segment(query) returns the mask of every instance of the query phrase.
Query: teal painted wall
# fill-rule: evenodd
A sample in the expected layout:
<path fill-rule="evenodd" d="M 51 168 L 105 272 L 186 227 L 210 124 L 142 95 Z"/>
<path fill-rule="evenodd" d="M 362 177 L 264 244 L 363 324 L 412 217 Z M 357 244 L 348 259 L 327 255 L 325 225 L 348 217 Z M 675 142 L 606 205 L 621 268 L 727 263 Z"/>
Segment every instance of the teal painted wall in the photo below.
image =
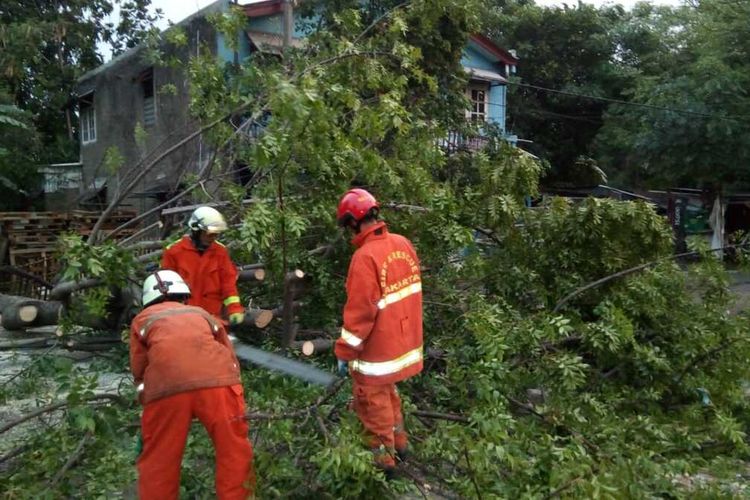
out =
<path fill-rule="evenodd" d="M 490 82 L 490 86 L 488 98 L 489 104 L 487 116 L 488 120 L 494 123 L 505 133 L 506 115 L 506 86 L 498 84 L 498 82 Z M 461 60 L 461 64 L 465 67 L 470 68 L 474 68 L 504 74 L 504 64 L 492 62 L 480 52 L 469 45 L 464 48 Z"/>
<path fill-rule="evenodd" d="M 464 48 L 461 60 L 461 64 L 466 67 L 469 67 L 502 73 L 502 67 L 490 61 L 478 51 L 469 46 Z"/>
<path fill-rule="evenodd" d="M 491 83 L 489 96 L 488 121 L 495 123 L 505 133 L 506 111 L 506 86 Z"/>

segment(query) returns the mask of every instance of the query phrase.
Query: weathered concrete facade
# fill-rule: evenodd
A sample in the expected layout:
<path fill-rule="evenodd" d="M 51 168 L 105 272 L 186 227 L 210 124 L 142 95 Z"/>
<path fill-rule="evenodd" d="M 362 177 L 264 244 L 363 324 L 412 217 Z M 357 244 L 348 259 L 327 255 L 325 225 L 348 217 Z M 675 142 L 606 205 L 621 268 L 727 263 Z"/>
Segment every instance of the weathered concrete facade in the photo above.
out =
<path fill-rule="evenodd" d="M 92 199 L 97 193 L 99 201 L 110 201 L 132 176 L 131 172 L 144 156 L 155 150 L 161 152 L 178 142 L 198 128 L 198 124 L 189 114 L 190 91 L 186 68 L 175 68 L 153 65 L 147 60 L 145 48 L 136 47 L 82 77 L 78 84 L 79 110 L 82 115 L 82 128 L 88 126 L 87 134 L 82 131 L 80 156 L 83 167 L 83 180 L 87 198 Z M 197 138 L 163 160 L 155 170 L 145 176 L 125 204 L 141 212 L 155 205 L 158 199 L 176 188 L 180 181 L 178 173 L 185 166 L 187 172 L 197 172 L 208 157 L 201 139 Z M 217 54 L 217 34 L 206 18 L 207 13 L 221 7 L 222 2 L 217 2 L 180 23 L 188 39 L 187 45 L 177 49 L 164 48 L 166 58 L 175 57 L 187 63 L 191 54 L 195 54 L 199 46 Z M 124 161 L 118 172 L 108 171 L 105 159 L 109 148 L 117 148 Z M 86 124 L 83 116 L 93 113 L 93 130 L 89 119 Z M 136 136 L 138 127 L 143 130 L 140 145 Z"/>
<path fill-rule="evenodd" d="M 78 89 L 81 130 L 81 158 L 84 186 L 90 196 L 101 203 L 112 200 L 132 176 L 132 171 L 145 154 L 155 150 L 154 155 L 161 153 L 198 129 L 200 125 L 189 116 L 190 88 L 186 72 L 187 63 L 199 48 L 210 50 L 216 59 L 227 63 L 244 61 L 256 51 L 280 55 L 285 44 L 295 47 L 304 46 L 306 36 L 315 29 L 315 18 L 303 18 L 285 0 L 266 0 L 242 6 L 247 22 L 244 32 L 239 35 L 237 53 L 230 49 L 223 35 L 217 32 L 207 19 L 208 14 L 230 10 L 230 0 L 218 0 L 177 25 L 184 29 L 188 45 L 170 53 L 166 46 L 164 58 L 176 58 L 185 63 L 185 67 L 177 69 L 151 65 L 145 58 L 146 48 L 135 48 L 80 78 Z M 499 47 L 482 35 L 473 35 L 465 48 L 462 63 L 469 79 L 466 91 L 471 105 L 466 114 L 470 121 L 495 124 L 513 144 L 517 138 L 506 131 L 506 84 L 518 61 L 514 54 Z M 154 171 L 146 174 L 124 205 L 139 212 L 146 211 L 177 192 L 183 176 L 178 173 L 197 173 L 211 157 L 210 146 L 197 137 L 164 159 Z M 454 133 L 443 142 L 446 147 L 483 147 L 487 138 L 465 138 Z M 116 148 L 124 159 L 124 164 L 117 173 L 106 171 L 105 158 L 110 148 Z M 145 132 L 141 145 L 136 140 L 138 127 Z"/>

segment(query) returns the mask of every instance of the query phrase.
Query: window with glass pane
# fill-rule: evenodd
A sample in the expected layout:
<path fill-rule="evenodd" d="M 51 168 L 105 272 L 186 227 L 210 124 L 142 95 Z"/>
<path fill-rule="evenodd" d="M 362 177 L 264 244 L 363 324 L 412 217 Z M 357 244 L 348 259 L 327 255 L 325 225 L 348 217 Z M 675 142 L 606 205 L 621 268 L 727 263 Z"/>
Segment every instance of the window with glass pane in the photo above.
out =
<path fill-rule="evenodd" d="M 473 121 L 479 121 L 483 122 L 486 121 L 486 109 L 487 105 L 486 100 L 486 91 L 481 89 L 471 89 L 470 100 L 471 100 L 470 119 Z"/>
<path fill-rule="evenodd" d="M 86 144 L 91 143 L 96 141 L 96 118 L 94 104 L 94 95 L 92 93 L 80 98 L 79 103 L 79 122 L 81 143 Z"/>

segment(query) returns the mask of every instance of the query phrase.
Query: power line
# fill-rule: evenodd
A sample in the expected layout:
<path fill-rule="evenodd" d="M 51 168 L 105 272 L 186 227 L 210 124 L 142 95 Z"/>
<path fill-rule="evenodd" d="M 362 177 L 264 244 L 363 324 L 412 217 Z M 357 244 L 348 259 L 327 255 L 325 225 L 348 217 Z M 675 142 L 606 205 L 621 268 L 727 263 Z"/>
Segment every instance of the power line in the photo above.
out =
<path fill-rule="evenodd" d="M 515 115 L 520 114 L 547 115 L 570 120 L 586 122 L 599 125 L 603 124 L 603 120 L 597 115 L 584 114 L 574 115 L 559 113 L 542 109 L 527 109 L 516 107 L 511 107 L 511 114 Z M 489 101 L 484 104 L 490 107 L 508 108 L 507 104 Z"/>
<path fill-rule="evenodd" d="M 508 84 L 558 94 L 595 100 L 612 103 L 645 108 L 678 113 L 708 118 L 737 121 L 745 121 L 748 117 L 740 116 L 717 115 L 682 109 L 623 100 L 596 96 L 585 94 L 548 88 L 535 85 L 509 81 Z"/>

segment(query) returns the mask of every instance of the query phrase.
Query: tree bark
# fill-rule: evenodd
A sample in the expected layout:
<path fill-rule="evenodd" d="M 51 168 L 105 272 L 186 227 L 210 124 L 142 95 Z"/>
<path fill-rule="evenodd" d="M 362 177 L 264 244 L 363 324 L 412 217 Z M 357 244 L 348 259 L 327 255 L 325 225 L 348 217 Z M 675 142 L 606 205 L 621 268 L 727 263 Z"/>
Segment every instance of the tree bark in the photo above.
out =
<path fill-rule="evenodd" d="M 267 327 L 273 318 L 273 311 L 262 309 L 247 309 L 245 312 L 245 317 L 243 323 L 243 325 L 262 329 Z"/>
<path fill-rule="evenodd" d="M 296 328 L 294 324 L 294 301 L 301 288 L 301 283 L 305 276 L 303 271 L 297 269 L 286 274 L 284 281 L 284 289 L 282 319 L 282 328 L 283 332 L 282 339 L 282 348 L 289 348 L 294 340 L 296 332 Z"/>
<path fill-rule="evenodd" d="M 35 327 L 55 325 L 59 324 L 60 318 L 67 308 L 65 303 L 55 300 L 45 301 L 22 297 L 0 294 L 0 310 L 2 314 L 1 325 L 8 330 L 22 330 Z M 126 319 L 123 315 L 132 307 L 131 298 L 124 290 L 118 290 L 108 304 L 108 313 L 106 317 L 100 317 L 82 313 L 76 320 L 78 325 L 99 329 L 108 329 L 115 328 Z"/>
<path fill-rule="evenodd" d="M 296 269 L 287 273 L 284 277 L 284 302 L 281 314 L 282 327 L 281 346 L 286 349 L 291 346 L 297 331 L 297 325 L 294 324 L 294 300 L 300 292 L 302 287 L 302 281 L 306 275 L 301 269 Z"/>
<path fill-rule="evenodd" d="M 237 281 L 246 282 L 260 282 L 264 281 L 265 277 L 265 269 L 261 268 L 257 268 L 253 269 L 243 269 L 239 270 Z"/>
<path fill-rule="evenodd" d="M 64 309 L 62 303 L 57 301 L 42 301 L 31 299 L 26 299 L 9 304 L 2 308 L 2 327 L 8 330 L 22 330 L 30 327 L 52 325 L 58 324 L 61 316 Z"/>
<path fill-rule="evenodd" d="M 299 350 L 306 356 L 311 356 L 315 354 L 331 351 L 334 341 L 333 339 L 325 338 L 319 338 L 303 341 L 294 341 L 291 345 L 292 349 L 296 351 Z"/>

